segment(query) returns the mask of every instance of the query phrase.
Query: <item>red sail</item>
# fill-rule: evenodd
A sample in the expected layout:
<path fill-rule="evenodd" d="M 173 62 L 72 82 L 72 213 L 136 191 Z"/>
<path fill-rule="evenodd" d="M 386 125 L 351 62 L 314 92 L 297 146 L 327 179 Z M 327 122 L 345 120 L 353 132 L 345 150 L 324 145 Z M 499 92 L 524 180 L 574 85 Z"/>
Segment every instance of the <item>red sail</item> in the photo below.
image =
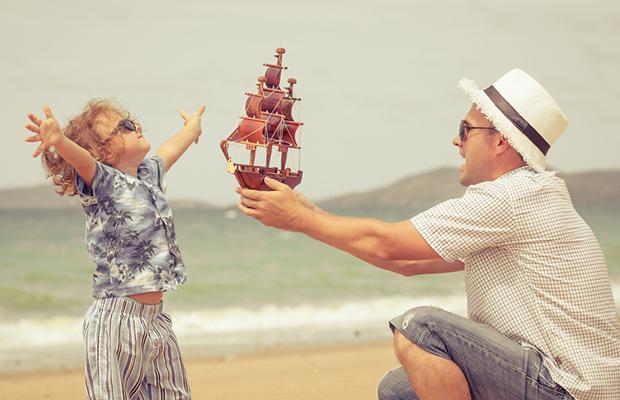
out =
<path fill-rule="evenodd" d="M 279 114 L 282 114 L 280 105 L 285 94 L 285 91 L 277 89 L 272 89 L 264 88 L 264 98 L 261 104 L 262 111 L 271 112 L 269 113 L 275 112 Z"/>
<path fill-rule="evenodd" d="M 292 109 L 295 102 L 295 100 L 289 97 L 284 97 L 281 102 L 280 108 L 282 113 L 285 117 L 285 119 L 289 121 L 293 121 L 294 119 L 292 113 Z"/>
<path fill-rule="evenodd" d="M 299 146 L 296 140 L 295 134 L 300 125 L 304 125 L 300 122 L 288 121 L 284 121 L 284 125 L 282 133 L 282 139 L 281 137 L 282 142 L 290 146 L 298 148 Z"/>
<path fill-rule="evenodd" d="M 265 144 L 264 132 L 267 122 L 266 120 L 248 117 L 243 117 L 239 126 L 228 139 L 229 140 L 237 142 L 242 141 L 259 144 Z"/>
<path fill-rule="evenodd" d="M 245 107 L 246 109 L 246 115 L 249 117 L 259 117 L 261 109 L 261 103 L 264 97 L 258 94 L 244 93 L 248 96 Z"/>
<path fill-rule="evenodd" d="M 267 132 L 266 136 L 268 141 L 278 140 L 280 135 L 279 131 L 283 130 L 280 127 L 282 124 L 284 117 L 283 115 L 274 113 L 272 114 L 264 112 L 261 114 L 261 118 L 267 120 L 266 132 Z"/>
<path fill-rule="evenodd" d="M 276 65 L 268 64 L 264 65 L 268 67 L 265 73 L 266 84 L 268 88 L 278 88 L 280 84 L 281 73 L 283 68 L 284 67 Z"/>

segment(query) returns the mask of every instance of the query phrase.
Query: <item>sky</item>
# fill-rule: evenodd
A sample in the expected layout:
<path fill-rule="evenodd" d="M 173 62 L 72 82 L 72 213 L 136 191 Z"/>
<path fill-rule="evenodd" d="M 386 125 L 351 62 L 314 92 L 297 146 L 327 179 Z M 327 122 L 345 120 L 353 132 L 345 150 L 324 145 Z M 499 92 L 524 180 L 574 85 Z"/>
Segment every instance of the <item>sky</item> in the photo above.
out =
<path fill-rule="evenodd" d="M 179 109 L 192 112 L 204 103 L 203 136 L 168 173 L 168 197 L 174 199 L 196 199 L 222 206 L 236 201 L 234 177 L 228 174 L 218 143 L 233 131 L 244 111 L 245 93 L 255 89 L 256 77 L 264 73 L 263 63 L 272 62 L 276 47 L 286 47 L 287 77 L 297 78 L 296 95 L 303 99 L 295 108 L 295 118 L 302 121 L 300 154 L 292 155 L 293 166 L 300 166 L 305 175 L 298 189 L 314 200 L 371 189 L 410 175 L 445 166 L 459 167 L 463 161 L 450 143 L 470 105 L 468 98 L 455 87 L 461 76 L 470 77 L 483 89 L 516 66 L 530 73 L 550 91 L 569 119 L 568 128 L 548 153 L 548 164 L 563 172 L 620 168 L 620 131 L 617 120 L 620 92 L 620 1 L 603 0 L 592 3 L 571 0 L 527 1 L 458 0 L 418 1 L 407 0 L 221 1 L 28 1 L 5 3 L 0 18 L 0 49 L 2 56 L 0 80 L 0 115 L 3 126 L 4 157 L 0 158 L 0 189 L 43 185 L 45 175 L 39 160 L 31 157 L 35 145 L 24 142 L 27 112 L 41 113 L 41 106 L 49 103 L 62 126 L 93 98 L 113 98 L 141 121 L 153 151 L 182 126 Z"/>

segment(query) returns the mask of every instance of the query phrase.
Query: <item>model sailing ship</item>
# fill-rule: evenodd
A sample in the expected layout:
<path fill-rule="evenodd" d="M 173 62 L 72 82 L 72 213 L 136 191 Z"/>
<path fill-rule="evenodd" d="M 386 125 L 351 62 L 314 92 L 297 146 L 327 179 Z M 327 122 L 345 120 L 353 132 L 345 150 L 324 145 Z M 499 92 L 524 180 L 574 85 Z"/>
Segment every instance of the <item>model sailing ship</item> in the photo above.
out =
<path fill-rule="evenodd" d="M 228 164 L 227 170 L 234 174 L 241 187 L 262 190 L 271 190 L 264 182 L 265 177 L 270 177 L 284 183 L 293 188 L 301 182 L 302 176 L 302 170 L 292 171 L 287 165 L 289 149 L 300 149 L 296 137 L 296 132 L 303 123 L 293 119 L 292 111 L 294 103 L 300 99 L 294 97 L 293 88 L 297 81 L 292 78 L 288 79 L 289 86 L 282 89 L 280 85 L 282 70 L 288 68 L 282 65 L 282 57 L 285 52 L 285 48 L 278 48 L 275 56 L 277 60 L 276 64 L 264 64 L 267 68 L 264 76 L 258 76 L 257 93 L 244 93 L 248 96 L 245 105 L 246 115 L 241 117 L 241 121 L 236 129 L 224 140 L 219 143 Z M 231 143 L 243 144 L 249 152 L 249 162 L 245 164 L 234 162 L 229 153 Z M 265 165 L 260 165 L 255 161 L 258 149 L 265 149 Z M 279 166 L 270 166 L 274 148 L 280 155 Z"/>

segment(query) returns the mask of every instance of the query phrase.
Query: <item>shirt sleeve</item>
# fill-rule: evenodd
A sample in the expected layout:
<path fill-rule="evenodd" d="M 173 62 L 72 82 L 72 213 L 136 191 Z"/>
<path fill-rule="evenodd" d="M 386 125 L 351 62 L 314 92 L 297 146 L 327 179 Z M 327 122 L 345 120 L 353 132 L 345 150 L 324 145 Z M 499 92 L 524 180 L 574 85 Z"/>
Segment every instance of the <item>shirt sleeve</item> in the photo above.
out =
<path fill-rule="evenodd" d="M 143 164 L 147 170 L 151 179 L 151 184 L 158 186 L 163 193 L 166 193 L 167 185 L 165 174 L 165 171 L 163 159 L 160 156 L 156 155 L 155 156 L 144 159 Z"/>
<path fill-rule="evenodd" d="M 485 182 L 475 185 L 469 186 L 461 198 L 448 200 L 434 207 L 411 218 L 411 222 L 427 242 L 445 261 L 452 262 L 459 260 L 463 260 L 469 255 L 489 247 L 499 246 L 508 243 L 513 234 L 514 218 L 514 208 L 510 197 L 504 186 L 496 182 Z"/>
<path fill-rule="evenodd" d="M 77 192 L 80 198 L 81 203 L 86 206 L 96 204 L 99 196 L 112 182 L 114 174 L 114 169 L 111 167 L 97 161 L 95 161 L 96 165 L 95 173 L 93 177 L 92 186 L 89 186 L 76 172 L 76 182 Z"/>

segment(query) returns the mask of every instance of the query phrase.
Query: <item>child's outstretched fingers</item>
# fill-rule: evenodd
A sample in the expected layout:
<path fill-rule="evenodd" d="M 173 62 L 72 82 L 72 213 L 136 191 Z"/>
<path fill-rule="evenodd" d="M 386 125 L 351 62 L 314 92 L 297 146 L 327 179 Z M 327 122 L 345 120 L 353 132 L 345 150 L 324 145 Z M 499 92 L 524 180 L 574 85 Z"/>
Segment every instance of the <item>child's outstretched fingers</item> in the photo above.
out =
<path fill-rule="evenodd" d="M 47 119 L 53 119 L 55 118 L 50 107 L 47 105 L 46 104 L 43 108 L 44 113 Z"/>
<path fill-rule="evenodd" d="M 34 114 L 30 113 L 29 112 L 28 117 L 32 122 L 34 124 L 38 127 L 41 123 L 42 121 L 37 117 Z"/>
<path fill-rule="evenodd" d="M 201 105 L 199 109 L 198 109 L 196 113 L 198 115 L 196 116 L 201 116 L 204 112 L 206 109 L 206 105 L 202 104 L 204 105 Z"/>
<path fill-rule="evenodd" d="M 54 116 L 51 108 L 47 105 L 43 106 L 44 119 L 40 119 L 31 113 L 27 115 L 31 123 L 25 124 L 25 128 L 36 134 L 29 136 L 25 139 L 28 142 L 41 142 L 35 151 L 32 156 L 36 157 L 52 146 L 54 146 L 62 140 L 63 135 L 57 121 Z"/>
<path fill-rule="evenodd" d="M 190 117 L 189 116 L 185 111 L 181 110 L 180 109 L 179 113 L 183 120 L 184 120 L 184 124 L 188 124 L 187 123 Z"/>
<path fill-rule="evenodd" d="M 41 139 L 39 135 L 38 134 L 36 135 L 27 136 L 25 139 L 26 142 L 34 142 L 41 141 Z"/>
<path fill-rule="evenodd" d="M 40 155 L 43 151 L 47 149 L 48 146 L 43 143 L 41 143 L 37 148 L 33 154 L 32 157 L 35 158 Z"/>
<path fill-rule="evenodd" d="M 40 125 L 42 121 L 32 113 L 27 114 L 28 119 L 33 123 L 28 123 L 24 125 L 25 128 L 30 131 L 36 134 L 40 134 Z M 26 139 L 26 141 L 33 141 L 27 139 L 31 138 L 35 136 L 31 136 Z"/>
<path fill-rule="evenodd" d="M 39 126 L 31 124 L 27 124 L 23 126 L 28 130 L 36 134 L 40 134 L 40 130 Z"/>
<path fill-rule="evenodd" d="M 195 113 L 194 116 L 198 121 L 199 126 L 200 125 L 201 119 L 201 117 L 204 112 L 206 108 L 206 107 L 203 103 Z M 202 129 L 199 129 L 198 135 L 193 143 L 198 144 L 200 136 L 202 133 Z"/>

